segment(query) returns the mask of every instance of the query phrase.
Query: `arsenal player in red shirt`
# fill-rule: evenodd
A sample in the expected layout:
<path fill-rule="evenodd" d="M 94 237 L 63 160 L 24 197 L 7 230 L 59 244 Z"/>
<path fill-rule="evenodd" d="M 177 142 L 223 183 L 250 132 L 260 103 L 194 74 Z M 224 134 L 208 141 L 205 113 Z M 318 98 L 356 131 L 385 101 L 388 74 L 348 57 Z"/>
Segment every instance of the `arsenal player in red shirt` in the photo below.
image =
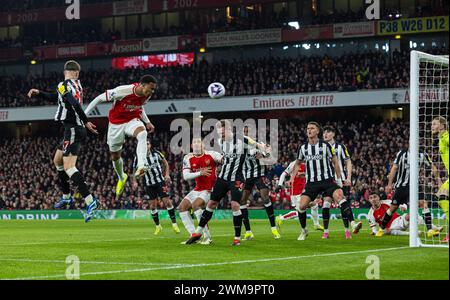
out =
<path fill-rule="evenodd" d="M 372 192 L 369 196 L 369 201 L 372 205 L 368 215 L 369 220 L 369 224 L 372 230 L 372 235 L 376 235 L 377 231 L 377 225 L 381 225 L 385 212 L 390 209 L 391 200 L 381 200 L 378 194 Z M 396 212 L 394 212 L 391 219 L 384 230 L 384 234 L 397 235 L 409 235 L 408 228 L 409 230 L 409 214 L 400 215 Z M 438 227 L 433 224 L 432 229 L 439 233 L 443 230 L 443 227 Z M 422 216 L 418 216 L 419 220 L 419 225 L 423 225 L 425 224 L 424 220 Z M 400 206 L 401 211 L 406 210 L 406 205 L 402 206 L 404 207 Z"/>
<path fill-rule="evenodd" d="M 191 236 L 196 231 L 189 211 L 192 209 L 196 217 L 199 222 L 206 204 L 209 200 L 211 195 L 211 191 L 216 181 L 216 169 L 217 165 L 223 162 L 223 156 L 219 153 L 215 151 L 205 151 L 201 138 L 194 138 L 192 144 L 193 152 L 186 155 L 183 160 L 183 176 L 184 180 L 190 180 L 195 179 L 196 185 L 194 189 L 186 195 L 182 202 L 179 204 L 180 217 L 186 229 Z M 212 240 L 207 226 L 204 231 L 204 239 L 200 244 L 210 244 Z"/>
<path fill-rule="evenodd" d="M 121 152 L 126 136 L 135 137 L 138 142 L 136 151 L 137 157 L 137 169 L 135 173 L 135 177 L 139 177 L 143 175 L 147 164 L 146 160 L 147 154 L 147 128 L 150 133 L 154 131 L 154 127 L 145 113 L 144 106 L 150 99 L 157 87 L 157 81 L 152 75 L 144 75 L 139 82 L 127 85 L 123 85 L 107 91 L 94 99 L 85 110 L 86 116 L 99 102 L 111 102 L 112 106 L 109 112 L 109 121 L 107 142 L 110 150 L 112 163 L 119 179 L 116 189 L 116 195 L 121 196 L 128 176 L 123 170 L 123 161 L 121 157 Z"/>

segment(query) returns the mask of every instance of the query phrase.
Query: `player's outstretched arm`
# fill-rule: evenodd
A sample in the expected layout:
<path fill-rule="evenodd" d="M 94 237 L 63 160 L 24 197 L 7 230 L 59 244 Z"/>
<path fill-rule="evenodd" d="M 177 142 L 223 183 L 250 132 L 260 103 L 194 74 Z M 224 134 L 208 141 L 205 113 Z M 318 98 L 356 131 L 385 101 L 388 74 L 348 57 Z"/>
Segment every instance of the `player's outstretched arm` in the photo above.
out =
<path fill-rule="evenodd" d="M 32 90 L 31 88 L 27 94 L 27 95 L 29 98 L 36 97 L 42 98 L 50 100 L 57 100 L 58 95 L 57 92 L 47 92 L 32 88 Z"/>
<path fill-rule="evenodd" d="M 155 127 L 151 122 L 148 117 L 145 111 L 144 107 L 142 107 L 141 119 L 146 125 L 146 127 L 149 133 L 153 133 L 155 129 Z"/>
<path fill-rule="evenodd" d="M 107 93 L 106 91 L 105 93 L 101 94 L 94 99 L 94 100 L 90 102 L 88 106 L 84 111 L 85 115 L 89 115 L 89 114 L 99 103 L 104 102 L 108 102 Z"/>

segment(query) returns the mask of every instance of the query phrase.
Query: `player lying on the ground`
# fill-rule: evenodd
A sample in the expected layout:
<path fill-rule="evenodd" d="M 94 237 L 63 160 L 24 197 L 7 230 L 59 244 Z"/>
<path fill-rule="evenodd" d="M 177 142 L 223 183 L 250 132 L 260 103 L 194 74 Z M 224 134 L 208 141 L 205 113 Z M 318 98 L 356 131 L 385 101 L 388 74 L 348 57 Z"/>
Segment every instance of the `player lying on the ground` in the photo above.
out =
<path fill-rule="evenodd" d="M 216 167 L 223 162 L 223 156 L 219 153 L 215 151 L 204 151 L 204 145 L 201 138 L 197 137 L 192 140 L 192 146 L 193 152 L 186 155 L 183 160 L 183 180 L 191 180 L 195 179 L 196 185 L 194 189 L 187 194 L 178 207 L 182 221 L 186 229 L 191 236 L 195 231 L 195 227 L 190 212 L 191 208 L 199 223 L 204 209 L 211 196 L 211 191 L 216 181 Z M 203 232 L 204 234 L 203 241 L 199 242 L 202 244 L 212 244 L 212 239 L 207 224 Z"/>
<path fill-rule="evenodd" d="M 305 164 L 301 163 L 297 173 L 295 176 L 291 173 L 295 165 L 296 161 L 292 161 L 288 166 L 283 172 L 280 176 L 276 190 L 277 194 L 283 186 L 287 175 L 291 177 L 289 181 L 291 187 L 290 189 L 291 207 L 296 208 L 300 202 L 301 194 L 304 189 L 306 183 L 305 170 Z M 323 231 L 325 229 L 319 224 L 318 205 L 318 199 L 313 200 L 309 206 L 311 210 L 311 214 L 314 226 L 315 229 Z M 298 214 L 297 210 L 293 210 L 283 215 L 277 216 L 276 221 L 278 227 L 281 227 L 283 221 L 291 219 L 298 218 Z"/>
<path fill-rule="evenodd" d="M 244 236 L 244 240 L 250 240 L 254 238 L 254 234 L 251 231 L 250 223 L 248 215 L 247 201 L 250 196 L 253 189 L 255 186 L 259 191 L 270 223 L 272 235 L 277 239 L 282 238 L 281 237 L 276 226 L 273 206 L 269 194 L 269 187 L 270 181 L 266 178 L 267 169 L 265 163 L 270 156 L 271 150 L 270 146 L 260 142 L 256 141 L 255 136 L 256 134 L 248 126 L 244 126 L 244 135 L 255 141 L 255 143 L 251 144 L 247 152 L 243 166 L 243 172 L 245 179 L 241 202 L 241 210 L 243 214 L 243 222 L 246 229 L 246 232 Z"/>
<path fill-rule="evenodd" d="M 122 193 L 128 176 L 123 169 L 123 161 L 121 157 L 122 148 L 125 141 L 125 136 L 134 137 L 138 140 L 136 151 L 137 159 L 137 168 L 135 173 L 135 177 L 141 177 L 144 173 L 146 164 L 147 148 L 146 144 L 147 140 L 147 134 L 146 127 L 150 132 L 154 132 L 154 127 L 148 118 L 145 112 L 144 105 L 149 101 L 157 86 L 157 81 L 152 75 L 144 75 L 139 82 L 128 85 L 123 85 L 107 91 L 94 99 L 88 106 L 85 111 L 86 115 L 98 104 L 102 102 L 113 102 L 108 118 L 109 120 L 107 141 L 109 148 L 114 168 L 119 179 L 116 189 L 116 196 L 119 197 Z M 146 125 L 144 127 L 143 121 Z"/>
<path fill-rule="evenodd" d="M 377 193 L 371 193 L 369 196 L 369 201 L 372 206 L 369 211 L 368 217 L 369 219 L 369 224 L 372 230 L 371 234 L 376 235 L 378 230 L 377 227 L 382 224 L 382 220 L 384 215 L 389 208 L 391 204 L 391 200 L 381 200 Z M 384 230 L 384 234 L 391 235 L 409 235 L 409 214 L 400 215 L 395 212 L 392 217 L 390 221 L 386 226 Z M 438 236 L 443 229 L 443 227 L 438 227 L 433 224 L 432 227 L 437 233 Z M 425 225 L 424 219 L 419 215 L 419 225 Z M 402 211 L 406 210 L 406 205 L 402 204 L 399 209 Z"/>
<path fill-rule="evenodd" d="M 401 204 L 409 204 L 410 165 L 410 158 L 409 143 L 406 148 L 399 151 L 397 154 L 390 172 L 388 176 L 388 185 L 385 192 L 390 193 L 392 190 L 393 184 L 395 176 L 395 191 L 389 208 L 384 215 L 377 235 L 379 237 L 383 236 L 384 230 L 395 212 Z M 430 238 L 439 234 L 432 227 L 432 218 L 431 213 L 424 195 L 419 195 L 419 207 L 421 207 L 424 220 L 428 231 L 426 235 Z M 437 178 L 439 182 L 441 181 L 437 169 L 432 163 L 427 153 L 423 152 L 419 152 L 419 164 L 420 166 L 424 165 L 432 170 L 433 175 Z"/>
<path fill-rule="evenodd" d="M 149 197 L 151 213 L 156 227 L 154 234 L 157 235 L 163 230 L 159 220 L 159 214 L 157 209 L 158 199 L 162 200 L 166 207 L 171 220 L 173 229 L 177 233 L 181 233 L 176 221 L 175 210 L 171 200 L 167 192 L 168 190 L 167 184 L 171 182 L 169 165 L 163 154 L 154 148 L 150 142 L 147 142 L 147 158 L 148 166 L 144 173 L 144 188 L 146 193 Z M 133 183 L 133 189 L 136 189 L 138 185 L 137 178 L 134 178 Z M 133 165 L 136 170 L 138 163 L 138 158 L 135 157 Z M 164 168 L 164 174 L 162 173 Z"/>
<path fill-rule="evenodd" d="M 435 118 L 432 122 L 431 129 L 433 135 L 439 137 L 439 150 L 441 157 L 443 163 L 447 172 L 447 178 L 449 175 L 449 139 L 448 124 L 447 120 L 443 117 L 440 116 Z M 447 227 L 448 229 L 449 215 L 449 178 L 440 186 L 439 190 L 436 194 L 439 200 L 439 204 L 444 212 L 446 217 Z M 447 243 L 449 242 L 449 237 L 448 232 L 446 236 L 442 242 Z"/>

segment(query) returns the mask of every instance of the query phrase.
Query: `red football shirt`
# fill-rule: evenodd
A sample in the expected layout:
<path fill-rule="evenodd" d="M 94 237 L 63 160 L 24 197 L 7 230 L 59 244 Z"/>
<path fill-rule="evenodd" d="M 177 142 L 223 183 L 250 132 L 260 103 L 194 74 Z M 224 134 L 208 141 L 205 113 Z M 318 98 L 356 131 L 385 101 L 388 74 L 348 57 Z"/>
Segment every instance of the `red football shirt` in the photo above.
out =
<path fill-rule="evenodd" d="M 185 156 L 183 160 L 183 169 L 190 169 L 192 173 L 199 172 L 203 168 L 207 167 L 211 167 L 211 174 L 208 176 L 200 176 L 195 178 L 196 184 L 195 191 L 211 191 L 215 183 L 216 179 L 216 168 L 217 164 L 222 160 L 222 155 L 217 152 L 213 151 L 205 151 L 204 155 L 196 156 L 191 153 Z"/>

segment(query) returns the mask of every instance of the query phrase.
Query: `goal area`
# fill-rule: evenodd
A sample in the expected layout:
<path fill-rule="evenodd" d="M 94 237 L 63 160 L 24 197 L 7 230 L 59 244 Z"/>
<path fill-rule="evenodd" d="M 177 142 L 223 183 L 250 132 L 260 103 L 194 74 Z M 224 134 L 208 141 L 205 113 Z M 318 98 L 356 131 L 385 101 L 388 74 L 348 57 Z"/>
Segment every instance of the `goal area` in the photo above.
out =
<path fill-rule="evenodd" d="M 448 80 L 449 56 L 433 55 L 417 51 L 411 51 L 410 66 L 410 242 L 410 247 L 448 247 L 448 242 L 442 241 L 448 233 L 448 220 L 445 213 L 442 198 L 442 184 L 448 180 L 448 171 L 445 166 L 439 145 L 440 138 L 448 128 L 448 111 L 449 99 Z M 441 235 L 429 236 L 425 227 L 420 221 L 420 212 L 419 203 L 425 201 L 432 213 L 434 226 L 442 227 Z M 425 153 L 430 159 L 433 164 L 420 163 L 419 153 Z M 441 122 L 440 131 L 432 130 L 433 120 Z M 436 178 L 433 166 L 437 169 L 440 179 Z"/>

